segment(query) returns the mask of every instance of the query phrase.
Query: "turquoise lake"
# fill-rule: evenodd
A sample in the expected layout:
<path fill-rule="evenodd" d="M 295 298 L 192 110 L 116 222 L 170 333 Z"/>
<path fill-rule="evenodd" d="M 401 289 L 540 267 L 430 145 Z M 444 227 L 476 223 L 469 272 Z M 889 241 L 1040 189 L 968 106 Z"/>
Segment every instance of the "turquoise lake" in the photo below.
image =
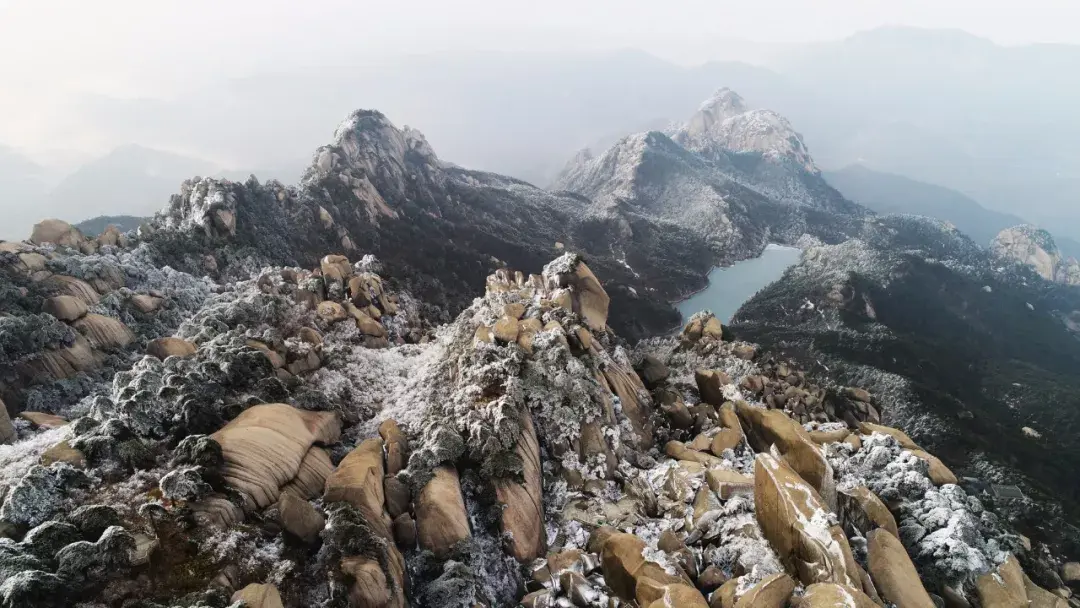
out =
<path fill-rule="evenodd" d="M 711 310 L 723 323 L 727 324 L 740 306 L 762 288 L 780 278 L 785 270 L 799 261 L 802 251 L 798 248 L 769 244 L 760 257 L 742 261 L 728 267 L 718 267 L 713 269 L 708 276 L 709 283 L 708 287 L 676 305 L 685 320 L 695 313 L 705 309 Z"/>

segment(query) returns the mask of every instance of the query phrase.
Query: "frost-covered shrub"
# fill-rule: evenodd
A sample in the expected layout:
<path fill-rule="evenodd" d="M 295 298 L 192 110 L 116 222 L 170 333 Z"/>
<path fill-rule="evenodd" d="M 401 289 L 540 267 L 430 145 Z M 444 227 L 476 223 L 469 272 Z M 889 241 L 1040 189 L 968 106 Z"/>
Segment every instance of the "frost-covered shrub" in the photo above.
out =
<path fill-rule="evenodd" d="M 193 465 L 206 468 L 217 468 L 225 462 L 220 444 L 209 436 L 203 435 L 190 435 L 182 440 L 173 451 L 173 456 L 170 462 L 170 466 L 175 467 L 182 465 Z"/>
<path fill-rule="evenodd" d="M 84 586 L 98 583 L 112 576 L 122 574 L 130 565 L 130 553 L 136 549 L 136 540 L 120 526 L 114 526 L 107 529 L 96 542 L 80 541 L 68 545 L 57 553 L 56 558 L 59 565 L 57 573 L 77 585 Z"/>
<path fill-rule="evenodd" d="M 66 507 L 70 491 L 89 485 L 90 479 L 86 474 L 64 463 L 54 463 L 48 468 L 39 465 L 32 467 L 22 479 L 10 490 L 0 511 L 0 520 L 21 526 L 35 526 L 43 522 Z"/>
<path fill-rule="evenodd" d="M 17 316 L 0 316 L 0 366 L 12 364 L 33 356 L 44 350 L 71 346 L 76 336 L 74 330 L 51 315 L 42 313 Z"/>
<path fill-rule="evenodd" d="M 183 466 L 166 474 L 160 481 L 160 488 L 163 496 L 171 500 L 195 501 L 213 491 L 212 487 L 203 480 L 203 471 L 201 467 L 193 466 Z"/>
<path fill-rule="evenodd" d="M 122 525 L 119 513 L 111 506 L 100 504 L 95 505 L 83 505 L 67 516 L 67 520 L 78 528 L 83 540 L 90 540 L 99 538 L 105 530 L 112 526 Z"/>
<path fill-rule="evenodd" d="M 83 452 L 89 461 L 107 473 L 114 474 L 124 474 L 136 469 L 143 469 L 152 467 L 154 463 L 154 456 L 147 444 L 133 433 L 130 427 L 122 420 L 115 418 L 109 418 L 97 425 L 92 418 L 83 418 L 75 437 L 71 442 L 72 447 Z"/>
<path fill-rule="evenodd" d="M 62 548 L 81 539 L 78 529 L 73 525 L 57 521 L 46 521 L 28 532 L 21 543 L 27 551 L 45 562 L 51 562 Z"/>
<path fill-rule="evenodd" d="M 864 485 L 886 502 L 899 504 L 898 530 L 900 537 L 924 579 L 958 588 L 975 577 L 995 568 L 1020 547 L 1018 539 L 1004 530 L 995 516 L 984 508 L 980 501 L 955 485 L 936 486 L 929 480 L 927 463 L 901 447 L 894 438 L 878 433 L 863 437 L 862 449 L 849 456 L 845 455 L 848 449 L 841 444 L 829 444 L 833 456 L 830 460 L 836 470 L 841 488 Z"/>
<path fill-rule="evenodd" d="M 66 580 L 54 574 L 38 570 L 25 570 L 9 577 L 0 584 L 0 608 L 19 608 L 30 606 L 45 608 L 63 608 L 70 605 L 71 591 Z"/>

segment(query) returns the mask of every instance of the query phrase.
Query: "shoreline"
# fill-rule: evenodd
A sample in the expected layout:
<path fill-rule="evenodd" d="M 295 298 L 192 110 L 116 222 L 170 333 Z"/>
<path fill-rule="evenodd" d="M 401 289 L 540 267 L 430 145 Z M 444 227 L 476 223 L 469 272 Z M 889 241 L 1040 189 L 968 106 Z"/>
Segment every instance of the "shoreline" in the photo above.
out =
<path fill-rule="evenodd" d="M 725 266 L 713 266 L 706 276 L 706 282 L 703 287 L 679 299 L 668 302 L 679 312 L 680 318 L 679 325 L 673 328 L 672 332 L 676 331 L 685 325 L 687 318 L 681 310 L 679 310 L 680 305 L 700 294 L 707 291 L 712 285 L 710 278 L 717 270 L 730 269 L 740 264 L 754 260 L 761 259 L 767 251 L 788 250 L 799 251 L 800 257 L 804 250 L 794 246 L 776 243 L 767 243 L 760 251 L 757 255 L 737 260 Z M 720 321 L 726 325 L 727 321 Z M 770 281 L 767 285 L 774 281 Z"/>

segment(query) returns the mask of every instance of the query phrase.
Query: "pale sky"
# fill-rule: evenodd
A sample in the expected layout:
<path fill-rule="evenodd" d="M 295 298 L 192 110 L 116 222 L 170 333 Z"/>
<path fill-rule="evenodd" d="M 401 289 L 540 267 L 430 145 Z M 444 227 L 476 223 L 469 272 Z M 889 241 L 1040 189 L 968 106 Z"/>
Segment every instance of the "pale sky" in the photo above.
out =
<path fill-rule="evenodd" d="M 354 65 L 400 55 L 465 50 L 573 50 L 635 47 L 684 64 L 728 57 L 755 46 L 732 40 L 783 43 L 839 39 L 858 31 L 885 25 L 956 28 L 1006 44 L 1045 42 L 1080 43 L 1080 5 L 1072 0 L 1028 0 L 1024 3 L 993 0 L 547 0 L 538 3 L 515 0 L 360 0 L 0 0 L 0 144 L 59 159 L 72 150 L 97 150 L 115 143 L 96 140 L 93 132 L 66 125 L 77 120 L 68 109 L 80 95 L 167 97 L 184 87 L 252 73 L 308 66 Z M 55 142 L 56 134 L 71 132 L 67 141 Z"/>

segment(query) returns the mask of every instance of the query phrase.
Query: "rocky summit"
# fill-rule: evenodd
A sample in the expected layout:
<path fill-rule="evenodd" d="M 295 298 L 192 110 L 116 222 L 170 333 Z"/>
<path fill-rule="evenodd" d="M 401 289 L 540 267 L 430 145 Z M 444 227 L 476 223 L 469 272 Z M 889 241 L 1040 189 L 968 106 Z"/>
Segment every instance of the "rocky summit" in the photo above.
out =
<path fill-rule="evenodd" d="M 0 607 L 162 608 L 393 607 L 732 607 L 835 606 L 1066 607 L 1078 585 L 1073 388 L 1080 306 L 1071 288 L 1008 265 L 947 226 L 917 217 L 877 217 L 827 189 L 802 141 L 777 114 L 750 110 L 730 91 L 718 93 L 674 136 L 656 132 L 628 137 L 600 156 L 579 155 L 554 191 L 442 162 L 420 133 L 366 110 L 349 115 L 297 185 L 195 178 L 137 230 L 106 229 L 94 238 L 60 220 L 43 220 L 26 242 L 0 242 Z M 707 310 L 681 321 L 670 303 L 702 284 L 713 265 L 744 259 L 777 240 L 806 248 L 801 262 L 745 305 L 728 326 Z"/>
<path fill-rule="evenodd" d="M 991 250 L 1005 261 L 1028 266 L 1044 279 L 1071 285 L 1080 285 L 1080 263 L 1074 258 L 1064 258 L 1049 232 L 1025 224 L 1004 230 L 997 235 L 991 244 Z"/>

